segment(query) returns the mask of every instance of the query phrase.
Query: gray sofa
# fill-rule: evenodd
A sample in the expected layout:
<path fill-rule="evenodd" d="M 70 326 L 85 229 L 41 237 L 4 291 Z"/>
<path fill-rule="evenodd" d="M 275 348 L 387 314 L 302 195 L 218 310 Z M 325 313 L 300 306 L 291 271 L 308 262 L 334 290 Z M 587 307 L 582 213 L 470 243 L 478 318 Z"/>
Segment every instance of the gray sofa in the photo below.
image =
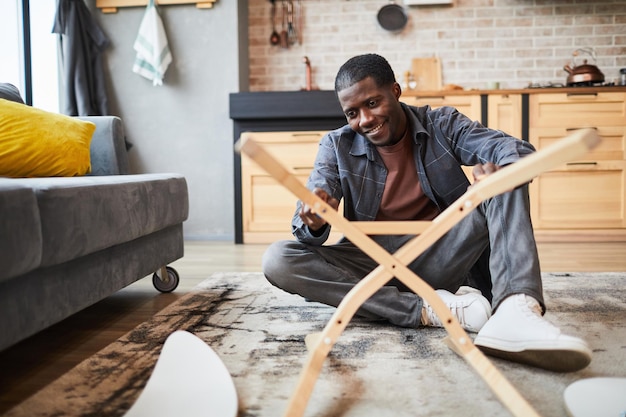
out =
<path fill-rule="evenodd" d="M 152 174 L 128 175 L 128 161 L 122 122 L 118 117 L 83 117 L 97 125 L 90 147 L 92 174 L 80 177 L 22 178 L 0 178 L 0 317 L 0 351 L 52 325 L 140 279 L 159 271 L 165 272 L 165 266 L 183 256 L 183 233 L 182 224 L 188 215 L 188 192 L 185 178 L 179 174 Z M 168 269 L 165 278 L 173 278 L 170 274 L 173 269 Z M 166 285 L 162 291 L 173 289 Z"/>

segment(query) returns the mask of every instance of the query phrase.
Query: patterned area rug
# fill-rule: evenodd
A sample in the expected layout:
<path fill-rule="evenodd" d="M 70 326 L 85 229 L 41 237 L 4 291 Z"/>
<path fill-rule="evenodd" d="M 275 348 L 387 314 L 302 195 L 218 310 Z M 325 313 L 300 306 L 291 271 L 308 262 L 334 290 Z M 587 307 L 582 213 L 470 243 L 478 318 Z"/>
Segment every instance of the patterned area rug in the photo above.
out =
<path fill-rule="evenodd" d="M 164 341 L 174 330 L 186 330 L 198 336 L 218 353 L 233 376 L 240 402 L 239 417 L 281 416 L 297 381 L 306 357 L 305 335 L 322 330 L 335 309 L 316 303 L 308 302 L 274 288 L 258 273 L 218 273 L 205 280 L 198 288 L 81 364 L 6 414 L 10 416 L 121 416 L 132 405 L 150 376 Z M 402 329 L 384 323 L 355 318 L 338 341 L 325 363 L 307 408 L 306 416 L 356 416 L 360 417 L 457 415 L 470 416 L 505 416 L 509 414 L 475 372 L 465 362 L 446 347 L 442 341 L 446 333 L 442 328 Z M 578 373 L 558 374 L 494 359 L 492 361 L 543 417 L 567 416 L 563 403 L 563 391 L 571 383 L 579 379 L 597 376 L 626 376 L 626 273 L 565 274 L 544 274 L 544 288 L 549 311 L 546 317 L 566 332 L 585 338 L 593 348 L 594 355 L 591 365 Z"/>

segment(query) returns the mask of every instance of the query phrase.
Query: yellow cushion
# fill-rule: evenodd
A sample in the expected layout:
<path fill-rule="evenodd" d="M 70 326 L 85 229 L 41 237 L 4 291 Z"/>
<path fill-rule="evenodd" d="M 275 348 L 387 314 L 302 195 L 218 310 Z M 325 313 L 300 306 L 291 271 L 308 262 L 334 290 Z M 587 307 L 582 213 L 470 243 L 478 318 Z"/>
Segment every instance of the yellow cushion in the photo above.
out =
<path fill-rule="evenodd" d="M 0 98 L 0 176 L 15 177 L 77 176 L 89 173 L 91 168 L 90 161 L 90 144 L 95 128 L 95 124 L 60 114 L 52 113 Z"/>

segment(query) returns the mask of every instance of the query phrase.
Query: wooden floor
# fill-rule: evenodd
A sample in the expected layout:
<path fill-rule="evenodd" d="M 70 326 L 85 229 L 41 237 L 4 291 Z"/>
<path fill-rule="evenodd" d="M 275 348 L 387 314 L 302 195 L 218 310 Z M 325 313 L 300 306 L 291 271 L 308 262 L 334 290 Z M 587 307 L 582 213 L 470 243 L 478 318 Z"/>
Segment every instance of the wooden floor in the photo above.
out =
<path fill-rule="evenodd" d="M 177 290 L 170 294 L 160 294 L 152 287 L 151 278 L 145 278 L 91 307 L 5 351 L 0 353 L 0 415 L 56 379 L 82 361 L 114 341 L 168 305 L 215 272 L 250 271 L 260 271 L 261 257 L 266 245 L 238 245 L 222 242 L 202 242 L 190 241 L 185 244 L 185 257 L 171 265 L 180 273 L 181 282 Z M 607 271 L 626 271 L 626 242 L 562 243 L 540 243 L 538 243 L 542 270 L 548 272 Z"/>

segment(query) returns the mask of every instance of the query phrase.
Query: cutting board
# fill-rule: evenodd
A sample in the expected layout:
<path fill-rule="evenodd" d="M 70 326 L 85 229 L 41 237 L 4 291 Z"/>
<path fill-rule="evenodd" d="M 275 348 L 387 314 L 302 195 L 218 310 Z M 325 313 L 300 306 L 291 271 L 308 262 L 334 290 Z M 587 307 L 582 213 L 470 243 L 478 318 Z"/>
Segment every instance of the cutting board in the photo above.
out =
<path fill-rule="evenodd" d="M 424 91 L 440 91 L 442 88 L 442 71 L 441 62 L 438 57 L 430 57 L 426 58 L 416 58 L 412 59 L 411 72 L 416 82 L 415 90 Z"/>

